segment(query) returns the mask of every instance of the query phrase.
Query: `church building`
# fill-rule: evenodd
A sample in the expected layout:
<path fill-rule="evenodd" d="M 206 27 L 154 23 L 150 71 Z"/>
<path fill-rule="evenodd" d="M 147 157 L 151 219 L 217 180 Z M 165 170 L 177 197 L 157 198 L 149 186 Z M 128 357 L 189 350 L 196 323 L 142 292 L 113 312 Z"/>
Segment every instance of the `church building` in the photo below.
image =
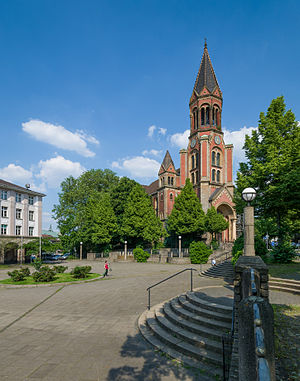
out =
<path fill-rule="evenodd" d="M 222 128 L 222 112 L 223 98 L 209 55 L 206 42 L 205 41 L 204 51 L 189 104 L 190 116 L 190 134 L 187 149 L 180 149 L 180 168 L 176 169 L 169 152 L 167 151 L 158 173 L 158 179 L 145 188 L 146 192 L 151 195 L 153 206 L 157 215 L 164 223 L 171 212 L 176 198 L 185 184 L 186 179 L 189 178 L 205 212 L 213 205 L 220 214 L 221 212 L 229 223 L 229 228 L 222 235 L 222 242 L 233 242 L 236 237 L 236 214 L 233 199 L 233 145 L 224 143 Z"/>

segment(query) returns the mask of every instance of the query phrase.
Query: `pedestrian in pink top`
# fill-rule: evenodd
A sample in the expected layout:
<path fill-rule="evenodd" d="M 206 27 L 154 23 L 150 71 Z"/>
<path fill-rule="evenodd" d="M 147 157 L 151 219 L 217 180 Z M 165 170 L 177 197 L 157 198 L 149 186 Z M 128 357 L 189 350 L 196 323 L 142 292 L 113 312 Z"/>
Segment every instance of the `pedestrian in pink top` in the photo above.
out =
<path fill-rule="evenodd" d="M 108 274 L 109 266 L 107 260 L 105 260 L 105 262 L 104 267 L 105 271 L 102 278 L 106 277 L 104 276 L 108 276 Z"/>

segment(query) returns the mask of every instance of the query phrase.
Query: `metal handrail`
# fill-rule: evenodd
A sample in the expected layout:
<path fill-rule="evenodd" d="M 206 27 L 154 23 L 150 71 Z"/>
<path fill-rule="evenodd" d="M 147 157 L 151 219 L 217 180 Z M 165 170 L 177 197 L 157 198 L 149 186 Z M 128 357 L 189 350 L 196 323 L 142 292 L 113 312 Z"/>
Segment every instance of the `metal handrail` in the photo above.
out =
<path fill-rule="evenodd" d="M 150 304 L 151 306 L 150 299 L 151 296 L 150 293 L 151 288 L 152 288 L 174 277 L 186 271 L 190 270 L 191 272 L 191 276 L 190 280 L 191 284 L 190 283 L 191 289 L 191 293 L 193 290 L 193 271 L 197 271 L 196 269 L 192 268 L 188 268 L 176 273 L 169 277 L 164 279 L 153 285 L 147 288 L 148 294 L 148 310 L 150 310 Z"/>

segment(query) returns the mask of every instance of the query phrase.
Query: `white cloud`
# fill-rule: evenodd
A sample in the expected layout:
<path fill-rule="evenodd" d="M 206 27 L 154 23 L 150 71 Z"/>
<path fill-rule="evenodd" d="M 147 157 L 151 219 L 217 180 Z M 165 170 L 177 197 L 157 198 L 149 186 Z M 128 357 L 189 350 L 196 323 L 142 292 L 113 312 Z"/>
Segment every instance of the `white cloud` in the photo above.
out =
<path fill-rule="evenodd" d="M 154 132 L 156 128 L 156 126 L 155 125 L 151 125 L 148 129 L 148 137 L 152 138 L 150 137 L 152 137 Z"/>
<path fill-rule="evenodd" d="M 96 154 L 87 148 L 87 141 L 94 144 L 99 144 L 99 141 L 95 138 L 86 134 L 81 130 L 74 133 L 70 131 L 59 125 L 55 125 L 38 120 L 29 120 L 31 121 L 22 124 L 23 131 L 29 134 L 37 140 L 50 144 L 58 148 L 77 152 L 79 154 L 85 157 L 92 157 Z"/>
<path fill-rule="evenodd" d="M 155 160 L 141 156 L 137 156 L 130 159 L 123 159 L 118 162 L 114 161 L 112 164 L 112 168 L 120 169 L 130 173 L 133 177 L 144 178 L 153 177 L 157 177 L 158 172 L 160 167 L 160 163 Z"/>
<path fill-rule="evenodd" d="M 36 175 L 36 177 L 42 179 L 42 182 L 47 184 L 49 188 L 54 188 L 58 187 L 63 180 L 67 177 L 73 175 L 71 176 L 77 177 L 81 175 L 86 169 L 78 162 L 73 162 L 68 160 L 61 156 L 58 156 L 45 161 L 41 160 L 38 165 L 40 170 L 40 173 Z"/>
<path fill-rule="evenodd" d="M 13 164 L 9 164 L 8 166 L 1 169 L 0 167 L 0 178 L 9 182 L 13 182 L 19 184 L 24 184 L 20 186 L 22 186 L 31 181 L 33 175 L 31 171 L 27 170 L 22 167 L 18 165 Z"/>
<path fill-rule="evenodd" d="M 158 156 L 163 152 L 160 150 L 150 149 L 152 150 L 145 150 L 141 153 L 145 156 L 148 155 Z"/>
<path fill-rule="evenodd" d="M 166 128 L 159 128 L 159 134 L 164 135 L 166 134 L 167 130 Z"/>
<path fill-rule="evenodd" d="M 237 165 L 240 161 L 241 162 L 245 161 L 245 152 L 243 149 L 246 134 L 250 136 L 251 136 L 252 132 L 252 131 L 257 130 L 257 127 L 247 127 L 245 126 L 239 130 L 235 131 L 230 131 L 225 128 L 223 128 L 224 138 L 225 143 L 228 144 L 233 144 L 234 146 L 233 153 L 234 159 L 234 161 Z"/>
<path fill-rule="evenodd" d="M 190 130 L 187 130 L 182 133 L 176 133 L 170 136 L 171 145 L 172 144 L 178 146 L 180 149 L 185 148 L 187 148 L 188 144 L 188 138 L 190 134 Z"/>

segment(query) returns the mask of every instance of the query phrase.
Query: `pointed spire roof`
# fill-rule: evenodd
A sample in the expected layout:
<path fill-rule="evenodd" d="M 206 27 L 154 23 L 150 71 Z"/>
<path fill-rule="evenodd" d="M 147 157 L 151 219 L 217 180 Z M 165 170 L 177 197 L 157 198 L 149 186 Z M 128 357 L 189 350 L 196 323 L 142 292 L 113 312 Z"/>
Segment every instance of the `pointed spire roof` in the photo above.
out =
<path fill-rule="evenodd" d="M 173 161 L 170 154 L 168 150 L 167 150 L 163 161 L 162 164 L 163 167 L 166 171 L 169 167 L 171 163 L 174 169 L 175 167 Z"/>
<path fill-rule="evenodd" d="M 219 88 L 220 94 L 222 94 L 216 78 L 210 58 L 208 52 L 206 38 L 205 41 L 204 50 L 200 66 L 195 83 L 193 91 L 194 90 L 199 95 L 205 86 L 209 91 L 211 94 L 217 86 L 218 90 Z"/>

